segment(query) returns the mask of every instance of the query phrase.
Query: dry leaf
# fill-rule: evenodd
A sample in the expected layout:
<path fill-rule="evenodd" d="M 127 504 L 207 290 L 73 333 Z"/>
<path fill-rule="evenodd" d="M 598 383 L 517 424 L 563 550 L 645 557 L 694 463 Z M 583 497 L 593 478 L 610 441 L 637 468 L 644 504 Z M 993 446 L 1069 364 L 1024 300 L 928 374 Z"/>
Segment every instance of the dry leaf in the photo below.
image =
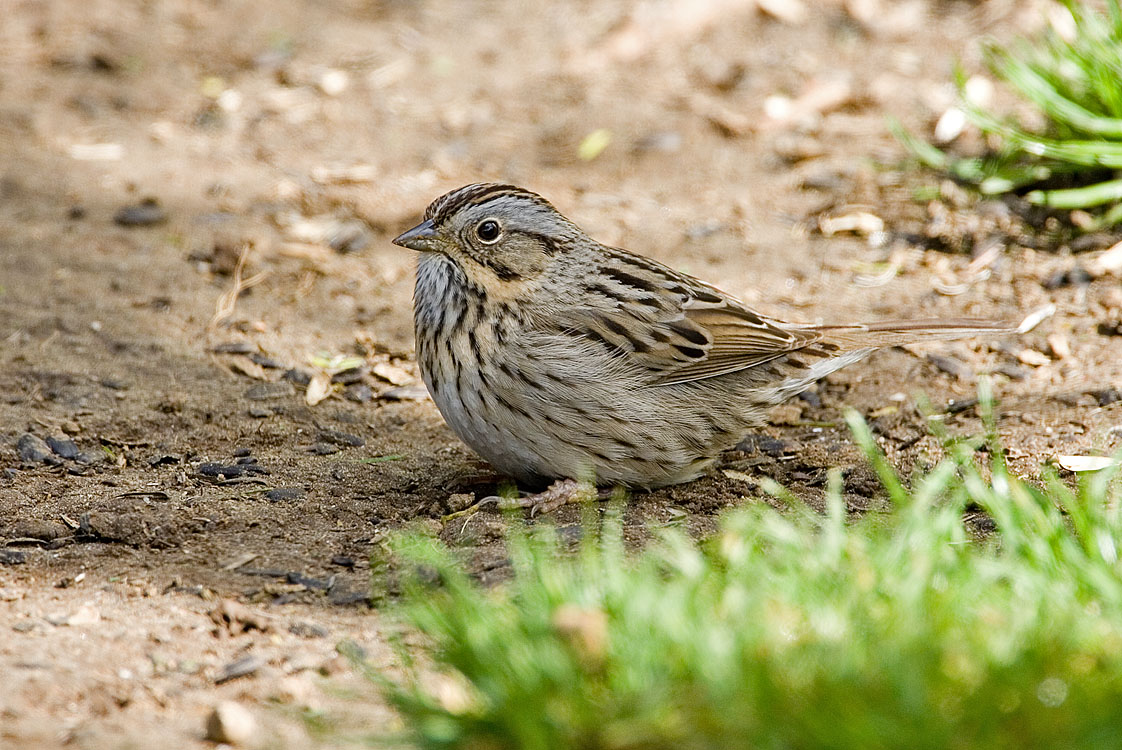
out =
<path fill-rule="evenodd" d="M 1022 334 L 1027 333 L 1037 327 L 1040 323 L 1054 315 L 1057 309 L 1054 304 L 1050 304 L 1037 309 L 1025 316 L 1017 328 L 1017 333 Z"/>
<path fill-rule="evenodd" d="M 330 395 L 332 388 L 331 376 L 323 372 L 319 372 L 313 376 L 306 389 L 305 398 L 306 403 L 310 406 L 315 406 Z"/>
<path fill-rule="evenodd" d="M 405 370 L 394 365 L 384 362 L 376 363 L 372 368 L 372 372 L 377 376 L 396 386 L 402 386 L 411 383 L 413 380 L 412 376 Z"/>
<path fill-rule="evenodd" d="M 809 82 L 797 98 L 792 99 L 782 95 L 773 95 L 766 98 L 764 104 L 764 112 L 771 128 L 784 127 L 809 120 L 812 121 L 824 114 L 840 107 L 852 99 L 853 87 L 848 77 L 836 75 L 831 77 L 815 79 Z"/>
<path fill-rule="evenodd" d="M 1058 359 L 1065 359 L 1071 356 L 1072 352 L 1067 336 L 1058 333 L 1054 333 L 1045 338 L 1053 355 Z"/>
<path fill-rule="evenodd" d="M 267 380 L 268 376 L 262 366 L 250 360 L 242 358 L 237 358 L 229 362 L 229 367 L 236 372 L 258 380 Z"/>
<path fill-rule="evenodd" d="M 1111 457 L 1079 455 L 1059 455 L 1054 458 L 1055 463 L 1065 470 L 1076 472 L 1098 471 L 1115 465 L 1116 461 Z"/>

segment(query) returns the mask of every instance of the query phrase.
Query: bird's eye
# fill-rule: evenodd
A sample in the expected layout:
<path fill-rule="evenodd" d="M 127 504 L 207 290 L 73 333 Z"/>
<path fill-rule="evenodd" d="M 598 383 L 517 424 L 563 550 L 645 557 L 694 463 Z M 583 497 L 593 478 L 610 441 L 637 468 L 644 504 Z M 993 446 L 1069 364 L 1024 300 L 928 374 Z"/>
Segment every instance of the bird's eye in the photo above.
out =
<path fill-rule="evenodd" d="M 496 220 L 488 219 L 481 222 L 476 228 L 476 234 L 482 242 L 489 244 L 495 242 L 499 237 L 501 230 L 499 223 Z"/>

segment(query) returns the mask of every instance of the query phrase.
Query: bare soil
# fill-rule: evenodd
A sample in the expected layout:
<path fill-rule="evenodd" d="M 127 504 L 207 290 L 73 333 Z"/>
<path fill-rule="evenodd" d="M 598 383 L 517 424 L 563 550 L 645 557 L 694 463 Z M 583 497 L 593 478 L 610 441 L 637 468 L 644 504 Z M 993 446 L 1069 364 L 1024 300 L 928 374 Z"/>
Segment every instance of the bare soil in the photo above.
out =
<path fill-rule="evenodd" d="M 924 135 L 954 98 L 948 83 L 956 59 L 978 72 L 978 35 L 1009 38 L 1039 23 L 1041 4 L 1010 2 L 821 2 L 802 18 L 776 19 L 747 2 L 405 3 L 392 0 L 127 2 L 123 0 L 12 0 L 0 25 L 0 655 L 0 747 L 202 747 L 206 715 L 221 699 L 241 702 L 259 718 L 254 742 L 300 747 L 326 742 L 299 719 L 309 709 L 342 718 L 347 731 L 392 729 L 392 719 L 334 652 L 339 641 L 354 641 L 379 665 L 392 664 L 384 636 L 392 621 L 369 603 L 369 557 L 388 531 L 419 523 L 461 548 L 485 581 L 503 576 L 502 517 L 492 510 L 443 520 L 503 482 L 449 432 L 431 401 L 417 396 L 410 304 L 413 258 L 388 240 L 414 222 L 432 197 L 469 182 L 498 178 L 536 189 L 600 240 L 629 247 L 718 284 L 768 314 L 804 321 L 953 316 L 1011 319 L 1052 303 L 1056 313 L 1024 337 L 885 351 L 822 382 L 700 481 L 630 498 L 625 523 L 637 538 L 653 525 L 678 524 L 704 535 L 724 509 L 767 500 L 757 482 L 769 475 L 816 504 L 830 467 L 842 466 L 853 511 L 883 508 L 878 484 L 853 447 L 840 415 L 846 406 L 866 414 L 891 459 L 906 472 L 939 457 L 915 402 L 926 394 L 955 434 L 979 431 L 973 375 L 989 371 L 1001 402 L 1000 432 L 1018 470 L 1033 477 L 1051 455 L 1110 452 L 1122 446 L 1122 293 L 1117 276 L 1088 280 L 1071 271 L 1116 238 L 1076 238 L 1063 217 L 1034 216 L 1015 200 L 980 202 L 944 183 L 941 200 L 916 199 L 941 180 L 910 169 L 884 123 L 890 114 Z M 337 376 L 326 399 L 311 406 L 301 379 L 349 357 L 361 368 Z M 827 236 L 830 219 L 862 211 L 884 224 Z M 577 528 L 581 511 L 571 506 L 537 522 Z M 600 128 L 608 146 L 594 155 L 586 137 Z"/>

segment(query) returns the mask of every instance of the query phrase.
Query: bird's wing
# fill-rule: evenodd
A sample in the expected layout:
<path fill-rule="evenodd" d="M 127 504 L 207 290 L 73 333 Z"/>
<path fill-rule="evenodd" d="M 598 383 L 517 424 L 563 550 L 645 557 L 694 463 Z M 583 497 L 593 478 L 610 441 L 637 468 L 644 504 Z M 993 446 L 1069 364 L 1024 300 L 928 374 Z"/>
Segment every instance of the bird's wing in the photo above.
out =
<path fill-rule="evenodd" d="M 717 289 L 648 259 L 613 249 L 587 289 L 586 304 L 571 305 L 545 323 L 551 328 L 599 343 L 647 373 L 651 385 L 667 385 L 709 378 L 758 366 L 795 351 L 811 348 L 820 356 L 827 356 L 839 347 L 827 344 L 820 353 L 814 345 L 824 337 L 820 332 L 808 327 L 789 326 L 751 311 L 734 298 Z"/>

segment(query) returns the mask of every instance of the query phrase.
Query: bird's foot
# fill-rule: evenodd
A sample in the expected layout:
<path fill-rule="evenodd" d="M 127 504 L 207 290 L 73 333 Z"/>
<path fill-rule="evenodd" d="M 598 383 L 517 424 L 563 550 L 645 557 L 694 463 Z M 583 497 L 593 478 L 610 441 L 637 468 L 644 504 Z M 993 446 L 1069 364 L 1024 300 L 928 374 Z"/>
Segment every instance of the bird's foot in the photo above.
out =
<path fill-rule="evenodd" d="M 486 498 L 498 502 L 500 508 L 505 509 L 530 508 L 532 516 L 541 513 L 549 513 L 569 503 L 583 503 L 609 499 L 612 494 L 610 490 L 597 490 L 594 486 L 571 479 L 566 479 L 555 482 L 542 492 L 529 494 L 516 498 Z"/>
<path fill-rule="evenodd" d="M 489 505 L 495 505 L 502 510 L 521 509 L 529 508 L 532 516 L 542 513 L 549 513 L 569 503 L 579 503 L 608 500 L 614 495 L 612 490 L 598 489 L 589 484 L 570 479 L 556 481 L 543 491 L 538 493 L 528 493 L 515 497 L 487 496 L 469 507 L 445 516 L 442 520 L 447 521 L 461 516 L 470 515 Z"/>

